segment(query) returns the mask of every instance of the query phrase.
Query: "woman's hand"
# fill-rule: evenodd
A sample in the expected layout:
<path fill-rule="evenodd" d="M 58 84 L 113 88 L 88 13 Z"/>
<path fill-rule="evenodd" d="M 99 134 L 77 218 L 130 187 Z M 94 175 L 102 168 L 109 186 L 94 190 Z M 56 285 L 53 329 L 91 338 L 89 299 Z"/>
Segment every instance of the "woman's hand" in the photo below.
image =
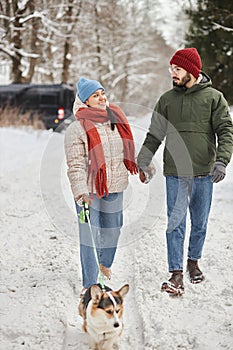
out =
<path fill-rule="evenodd" d="M 82 194 L 82 195 L 76 198 L 76 202 L 80 205 L 83 205 L 83 203 L 88 203 L 86 204 L 91 205 L 93 200 L 90 198 L 88 194 Z"/>
<path fill-rule="evenodd" d="M 139 172 L 139 177 L 141 182 L 144 183 L 146 180 L 146 176 L 144 172 L 140 169 Z"/>
<path fill-rule="evenodd" d="M 83 202 L 88 203 L 86 204 L 91 205 L 93 200 L 88 196 L 90 195 L 84 194 L 82 196 Z"/>

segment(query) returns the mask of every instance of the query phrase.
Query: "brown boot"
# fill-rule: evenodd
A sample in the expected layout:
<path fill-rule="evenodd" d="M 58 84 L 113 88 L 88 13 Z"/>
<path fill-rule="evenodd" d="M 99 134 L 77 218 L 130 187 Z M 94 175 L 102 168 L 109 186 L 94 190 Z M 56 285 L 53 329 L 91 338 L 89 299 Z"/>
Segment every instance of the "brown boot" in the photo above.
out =
<path fill-rule="evenodd" d="M 111 275 L 112 275 L 111 269 L 104 266 L 105 265 L 100 264 L 100 270 L 103 275 L 109 280 L 111 279 Z"/>
<path fill-rule="evenodd" d="M 183 271 L 181 270 L 175 270 L 177 271 L 173 271 L 172 274 L 171 278 L 167 281 L 163 282 L 161 289 L 161 290 L 171 294 L 174 295 L 181 295 L 184 293 L 183 276 Z"/>
<path fill-rule="evenodd" d="M 205 278 L 203 274 L 198 265 L 198 261 L 197 260 L 193 260 L 189 259 L 187 261 L 187 271 L 188 271 L 191 283 L 196 284 L 202 282 Z"/>

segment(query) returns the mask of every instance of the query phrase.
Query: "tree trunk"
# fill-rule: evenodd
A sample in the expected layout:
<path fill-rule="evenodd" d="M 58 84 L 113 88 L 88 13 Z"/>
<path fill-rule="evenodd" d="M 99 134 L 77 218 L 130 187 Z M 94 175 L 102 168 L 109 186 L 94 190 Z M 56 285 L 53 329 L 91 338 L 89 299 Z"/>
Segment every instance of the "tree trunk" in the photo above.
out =
<path fill-rule="evenodd" d="M 24 82 L 31 82 L 33 77 L 38 60 L 40 58 L 40 54 L 41 48 L 40 41 L 38 37 L 38 32 L 40 28 L 40 22 L 41 22 L 39 18 L 35 18 L 32 23 L 31 34 L 32 32 L 31 37 L 30 50 L 34 55 L 38 55 L 38 58 L 32 57 L 29 60 L 29 67 L 28 72 L 26 77 L 24 77 Z M 36 10 L 34 2 L 33 2 L 29 4 L 30 11 L 32 14 Z"/>
<path fill-rule="evenodd" d="M 66 22 L 68 25 L 68 29 L 66 34 L 66 38 L 64 46 L 63 62 L 62 79 L 62 83 L 68 83 L 69 81 L 69 68 L 72 61 L 72 44 L 71 40 L 72 40 L 71 34 L 72 34 L 74 28 L 77 24 L 78 19 L 80 14 L 82 3 L 82 1 L 79 2 L 78 9 L 76 13 L 74 16 L 76 20 L 74 22 L 73 18 L 73 14 L 74 6 L 73 4 L 74 0 L 69 0 L 69 5 L 65 13 L 65 18 Z"/>
<path fill-rule="evenodd" d="M 23 28 L 22 24 L 20 22 L 21 17 L 23 12 L 23 10 L 19 10 L 17 2 L 13 2 L 12 7 L 13 5 L 13 13 L 15 13 L 16 14 L 13 22 L 13 33 L 11 38 L 12 42 L 12 46 L 14 47 L 14 56 L 10 57 L 12 58 L 12 76 L 13 82 L 17 83 L 21 83 L 22 81 L 22 72 L 21 63 L 22 55 L 21 55 L 19 50 L 22 50 L 22 37 L 21 35 Z"/>
<path fill-rule="evenodd" d="M 96 3 L 95 8 L 95 20 L 96 24 L 95 28 L 96 40 L 96 47 L 97 59 L 98 75 L 97 79 L 102 85 L 102 73 L 101 69 L 102 65 L 101 58 L 101 45 L 100 41 L 99 26 L 100 25 L 99 22 L 100 22 L 99 18 L 98 7 L 98 3 Z"/>

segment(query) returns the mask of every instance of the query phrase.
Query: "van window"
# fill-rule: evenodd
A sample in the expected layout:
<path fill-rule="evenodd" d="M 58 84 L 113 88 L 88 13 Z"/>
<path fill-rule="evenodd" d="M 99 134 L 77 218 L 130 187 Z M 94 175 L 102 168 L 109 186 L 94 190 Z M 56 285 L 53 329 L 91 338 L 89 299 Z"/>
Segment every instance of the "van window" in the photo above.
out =
<path fill-rule="evenodd" d="M 45 94 L 47 95 L 43 94 L 45 95 L 40 96 L 40 103 L 43 105 L 54 105 L 58 106 L 59 105 L 58 96 L 53 94 Z"/>

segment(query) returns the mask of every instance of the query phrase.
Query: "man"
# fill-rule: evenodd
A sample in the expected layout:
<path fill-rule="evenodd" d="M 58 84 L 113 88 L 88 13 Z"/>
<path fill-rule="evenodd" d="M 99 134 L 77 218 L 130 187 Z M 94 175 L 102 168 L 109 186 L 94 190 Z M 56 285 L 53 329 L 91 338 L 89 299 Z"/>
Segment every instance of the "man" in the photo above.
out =
<path fill-rule="evenodd" d="M 211 79 L 201 70 L 202 64 L 200 56 L 195 48 L 186 48 L 176 51 L 170 61 L 170 72 L 173 82 L 173 88 L 162 95 L 156 105 L 151 120 L 150 127 L 138 156 L 138 165 L 140 169 L 140 181 L 147 183 L 151 177 L 151 160 L 163 140 L 166 139 L 163 160 L 164 164 L 163 169 L 166 180 L 167 206 L 167 216 L 168 220 L 166 233 L 168 265 L 171 278 L 162 284 L 162 290 L 176 295 L 184 293 L 183 274 L 183 251 L 186 227 L 186 217 L 188 207 L 190 212 L 191 228 L 188 250 L 187 270 L 188 270 L 191 283 L 199 283 L 204 280 L 204 276 L 198 265 L 198 261 L 201 257 L 206 234 L 208 218 L 211 205 L 213 184 L 225 179 L 226 167 L 231 158 L 233 146 L 233 127 L 228 105 L 222 94 L 211 86 Z"/>

